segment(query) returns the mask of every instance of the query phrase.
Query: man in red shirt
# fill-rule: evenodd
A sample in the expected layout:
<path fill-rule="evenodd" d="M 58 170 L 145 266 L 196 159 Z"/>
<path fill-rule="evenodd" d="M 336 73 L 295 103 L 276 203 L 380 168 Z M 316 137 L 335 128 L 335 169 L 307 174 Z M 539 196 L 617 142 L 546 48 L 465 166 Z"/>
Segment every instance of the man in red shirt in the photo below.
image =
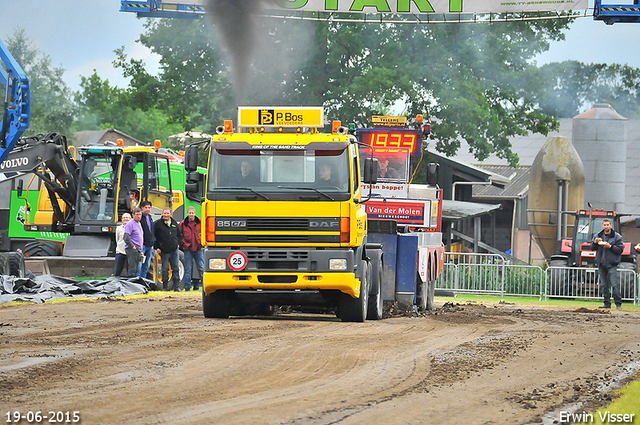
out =
<path fill-rule="evenodd" d="M 181 248 L 184 253 L 185 269 L 183 282 L 185 291 L 191 290 L 193 281 L 193 289 L 197 290 L 202 279 L 203 275 L 204 264 L 203 247 L 201 241 L 201 220 L 196 215 L 195 207 L 190 206 L 187 211 L 187 216 L 179 225 L 183 236 L 181 244 Z M 194 260 L 197 268 L 197 277 L 192 279 L 192 269 Z"/>

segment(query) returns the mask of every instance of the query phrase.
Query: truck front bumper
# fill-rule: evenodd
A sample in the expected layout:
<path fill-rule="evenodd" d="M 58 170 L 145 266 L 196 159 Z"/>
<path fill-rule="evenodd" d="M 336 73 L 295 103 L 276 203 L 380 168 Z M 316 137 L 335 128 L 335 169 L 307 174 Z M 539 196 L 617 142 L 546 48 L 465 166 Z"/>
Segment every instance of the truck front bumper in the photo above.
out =
<path fill-rule="evenodd" d="M 354 273 L 321 273 L 311 274 L 289 273 L 210 273 L 204 272 L 203 290 L 207 295 L 217 290 L 227 289 L 232 290 L 277 290 L 286 291 L 315 290 L 336 290 L 350 295 L 357 299 L 360 295 L 360 280 L 356 278 Z"/>
<path fill-rule="evenodd" d="M 311 248 L 291 248 L 251 247 L 236 249 L 207 247 L 204 251 L 205 265 L 203 287 L 206 294 L 222 289 L 229 290 L 271 290 L 290 291 L 313 290 L 336 290 L 358 298 L 360 293 L 360 280 L 357 276 L 357 264 L 354 251 L 350 249 L 328 248 L 323 249 Z M 243 267 L 239 270 L 233 270 L 230 264 L 233 256 L 245 257 Z M 345 266 L 339 270 L 332 269 L 330 263 L 339 259 Z"/>

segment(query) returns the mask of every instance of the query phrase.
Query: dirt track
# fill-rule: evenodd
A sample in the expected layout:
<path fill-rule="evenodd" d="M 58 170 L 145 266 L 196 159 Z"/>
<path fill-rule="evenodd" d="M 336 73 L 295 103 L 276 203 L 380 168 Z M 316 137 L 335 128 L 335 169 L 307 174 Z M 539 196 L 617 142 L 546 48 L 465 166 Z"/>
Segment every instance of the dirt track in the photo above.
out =
<path fill-rule="evenodd" d="M 512 307 L 444 304 L 437 312 L 420 317 L 395 317 L 363 324 L 343 323 L 331 315 L 295 314 L 217 320 L 203 319 L 198 296 L 175 296 L 124 301 L 73 302 L 61 304 L 27 305 L 0 308 L 0 403 L 4 423 L 7 412 L 50 411 L 79 411 L 83 424 L 154 424 L 158 423 L 211 424 L 410 424 L 517 424 L 540 423 L 544 414 L 577 401 L 588 403 L 583 409 L 606 402 L 611 393 L 597 390 L 623 372 L 627 364 L 640 361 L 640 314 L 629 312 L 567 311 Z"/>

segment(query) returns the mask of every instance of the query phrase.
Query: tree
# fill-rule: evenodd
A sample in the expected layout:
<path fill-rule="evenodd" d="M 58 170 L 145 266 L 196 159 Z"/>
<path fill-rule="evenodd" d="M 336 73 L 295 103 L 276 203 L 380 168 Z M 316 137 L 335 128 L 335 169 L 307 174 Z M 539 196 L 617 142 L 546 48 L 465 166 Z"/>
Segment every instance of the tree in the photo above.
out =
<path fill-rule="evenodd" d="M 233 99 L 233 91 L 228 76 L 226 59 L 213 35 L 212 27 L 207 19 L 195 20 L 153 20 L 146 24 L 147 31 L 138 39 L 142 44 L 161 56 L 161 69 L 156 81 L 158 90 L 157 106 L 168 115 L 170 122 L 181 124 L 185 130 L 199 129 L 210 134 L 223 120 L 236 114 L 236 105 Z M 144 70 L 133 67 L 134 63 L 121 56 L 119 62 L 120 66 L 133 78 L 134 91 L 140 91 L 139 82 L 143 81 L 149 86 Z"/>
<path fill-rule="evenodd" d="M 629 118 L 640 116 L 640 69 L 630 67 L 626 65 L 586 64 L 575 61 L 566 61 L 561 63 L 553 63 L 545 65 L 533 71 L 531 79 L 540 83 L 540 87 L 537 94 L 543 113 L 564 118 L 571 118 L 594 103 L 609 103 L 619 112 Z"/>
<path fill-rule="evenodd" d="M 151 142 L 156 139 L 167 140 L 170 135 L 183 131 L 182 125 L 170 123 L 165 113 L 154 107 L 149 107 L 145 109 L 132 107 L 132 95 L 126 90 L 110 86 L 109 81 L 100 79 L 95 70 L 90 77 L 81 77 L 81 90 L 76 96 L 76 101 L 79 106 L 79 114 L 77 125 L 79 130 L 93 130 L 115 128 L 143 142 Z"/>
<path fill-rule="evenodd" d="M 557 120 L 540 109 L 541 87 L 530 80 L 535 65 L 532 58 L 549 48 L 549 41 L 563 39 L 562 31 L 572 21 L 558 19 L 492 24 L 397 25 L 264 19 L 253 33 L 258 35 L 254 42 L 259 46 L 251 58 L 252 73 L 243 102 L 249 105 L 324 105 L 329 118 L 366 126 L 372 115 L 384 113 L 402 104 L 407 115 L 424 114 L 431 123 L 435 150 L 453 156 L 459 147 L 459 140 L 465 139 L 476 157 L 481 160 L 493 153 L 515 165 L 519 159 L 512 151 L 508 138 L 530 132 L 546 134 L 557 127 Z M 210 133 L 223 119 L 235 116 L 236 104 L 232 91 L 233 75 L 228 72 L 229 54 L 224 54 L 212 33 L 215 26 L 204 20 L 157 20 L 149 22 L 140 42 L 162 57 L 159 77 L 150 77 L 139 63 L 129 60 L 120 53 L 117 63 L 132 80 L 129 90 L 130 98 L 141 108 L 154 106 L 166 113 L 172 122 L 181 123 L 187 130 L 197 128 Z M 148 97 L 149 88 L 158 95 Z"/>
<path fill-rule="evenodd" d="M 27 37 L 24 30 L 17 28 L 6 43 L 9 50 L 28 76 L 30 85 L 31 97 L 31 110 L 30 127 L 24 132 L 25 136 L 41 133 L 49 133 L 54 132 L 71 136 L 71 130 L 75 116 L 75 110 L 72 99 L 72 92 L 63 80 L 64 68 L 60 67 L 54 67 L 50 57 L 40 52 L 33 44 L 32 40 Z"/>

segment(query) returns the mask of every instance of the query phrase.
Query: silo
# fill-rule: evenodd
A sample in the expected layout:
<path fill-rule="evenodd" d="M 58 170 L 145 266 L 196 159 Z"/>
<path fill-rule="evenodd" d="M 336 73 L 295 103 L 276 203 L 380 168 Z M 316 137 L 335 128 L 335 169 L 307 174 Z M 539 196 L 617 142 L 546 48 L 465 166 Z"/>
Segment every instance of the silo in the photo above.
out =
<path fill-rule="evenodd" d="M 581 208 L 584 202 L 584 183 L 585 179 L 583 166 L 579 155 L 569 139 L 565 137 L 550 137 L 543 148 L 538 153 L 530 169 L 528 205 L 529 209 L 529 219 L 532 235 L 537 242 L 547 259 L 557 252 L 558 246 L 558 241 L 571 232 L 568 228 L 573 225 L 574 217 L 561 212 L 566 211 L 574 211 Z"/>
<path fill-rule="evenodd" d="M 585 175 L 585 202 L 583 209 L 589 201 L 594 208 L 624 212 L 625 196 L 627 132 L 628 119 L 616 112 L 609 104 L 597 103 L 588 111 L 573 117 L 573 143 L 583 163 Z"/>

